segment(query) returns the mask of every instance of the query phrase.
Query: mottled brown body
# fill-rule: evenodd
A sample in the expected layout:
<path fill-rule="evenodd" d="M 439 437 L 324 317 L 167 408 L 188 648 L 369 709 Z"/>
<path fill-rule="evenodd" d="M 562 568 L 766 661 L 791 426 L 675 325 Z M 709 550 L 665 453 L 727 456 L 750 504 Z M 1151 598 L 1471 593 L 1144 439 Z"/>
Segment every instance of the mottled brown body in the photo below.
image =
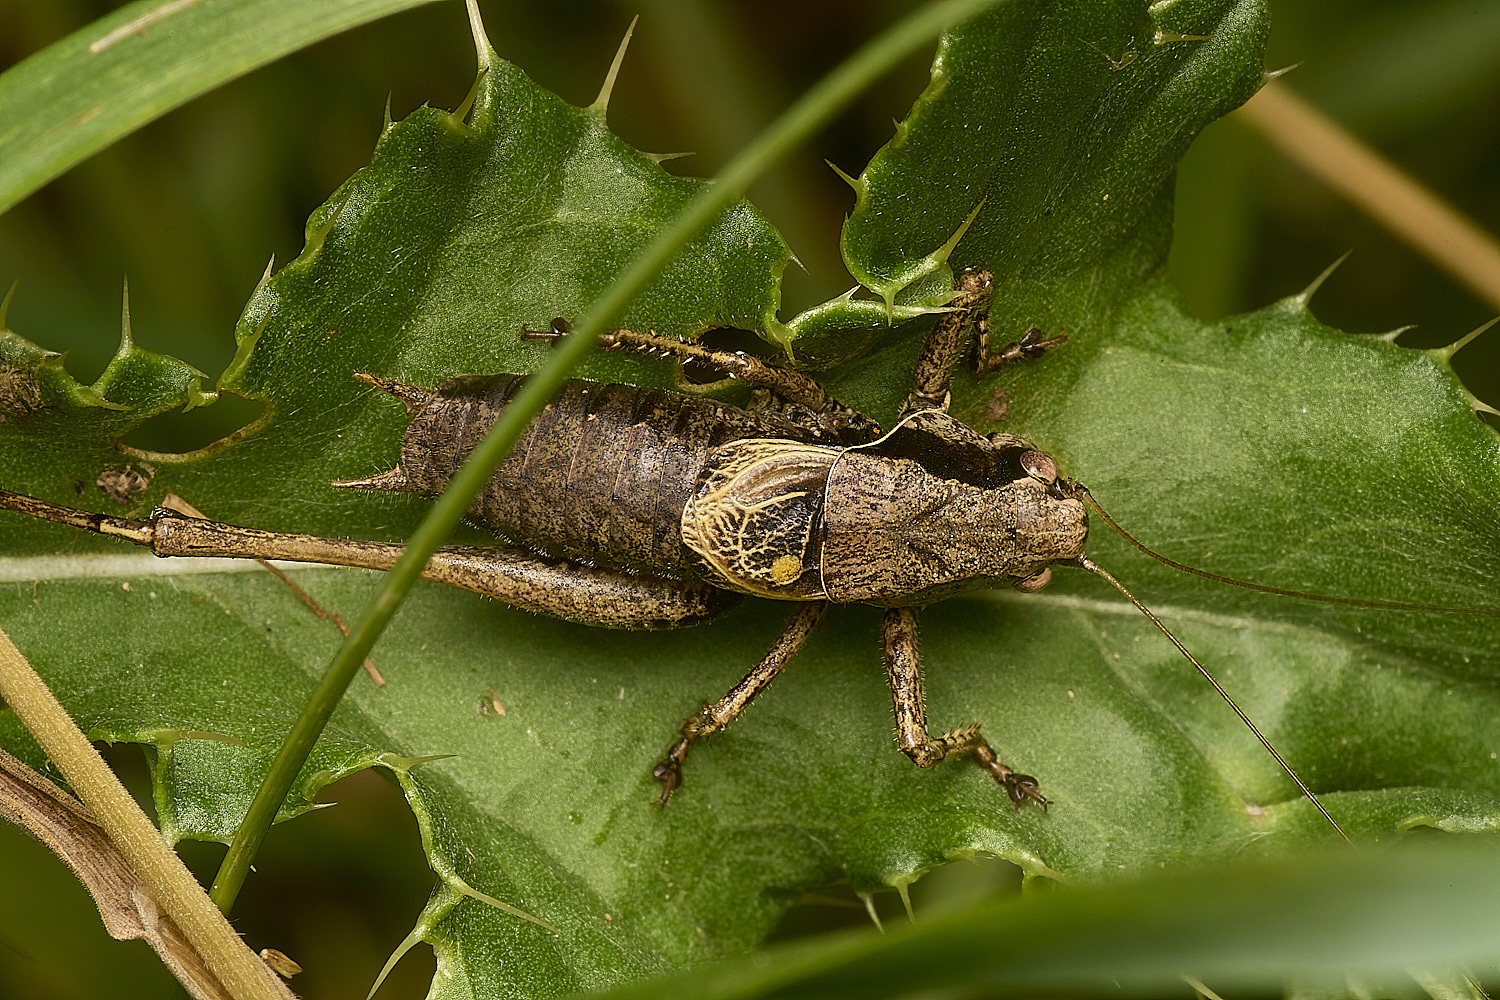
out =
<path fill-rule="evenodd" d="M 816 439 L 817 434 L 771 411 L 752 412 L 707 398 L 572 379 L 532 423 L 471 506 L 469 518 L 513 544 L 555 558 L 663 576 L 689 578 L 701 575 L 696 556 L 684 546 L 679 528 L 680 517 L 711 452 L 728 442 L 754 438 Z M 413 417 L 404 441 L 399 469 L 410 489 L 435 498 L 520 388 L 523 376 L 505 375 L 450 378 Z"/>
<path fill-rule="evenodd" d="M 724 697 L 689 717 L 653 776 L 663 783 L 662 805 L 680 784 L 683 761 L 693 743 L 728 726 L 777 675 L 808 639 L 827 604 L 863 602 L 889 607 L 883 632 L 900 748 L 921 767 L 966 754 L 990 772 L 1018 808 L 1028 800 L 1046 804 L 1035 779 L 1008 768 L 971 724 L 931 738 L 926 729 L 916 622 L 918 607 L 966 590 L 1008 583 L 1028 592 L 1046 585 L 1052 564 L 1081 560 L 1088 518 L 1050 458 L 1013 434 L 980 435 L 948 415 L 950 371 L 977 326 L 976 370 L 987 371 L 1007 360 L 1035 357 L 1064 338 L 1043 341 L 1036 330 L 989 356 L 986 314 L 990 276 L 973 271 L 960 277 L 951 312 L 936 324 L 915 371 L 913 388 L 891 434 L 879 438 L 873 421 L 833 400 L 815 381 L 740 354 L 722 354 L 632 331 L 612 331 L 600 341 L 606 349 L 675 353 L 760 385 L 753 409 L 629 386 L 573 381 L 543 410 L 470 507 L 469 516 L 509 542 L 546 558 L 566 560 L 599 606 L 582 621 L 618 627 L 671 627 L 670 616 L 660 609 L 646 625 L 640 606 L 598 581 L 600 571 L 661 576 L 681 583 L 804 603 L 765 658 Z M 397 468 L 371 479 L 336 485 L 440 494 L 519 389 L 521 375 L 453 378 L 434 392 L 361 375 L 403 400 L 412 416 Z M 534 340 L 566 337 L 569 325 L 559 318 L 550 331 L 524 331 Z"/>
<path fill-rule="evenodd" d="M 960 469 L 981 486 L 932 472 L 921 461 L 893 454 L 947 454 L 954 444 L 927 427 L 903 427 L 888 439 L 851 450 L 829 443 L 830 432 L 788 419 L 773 409 L 745 410 L 706 398 L 573 379 L 539 415 L 470 507 L 469 518 L 522 549 L 588 566 L 695 581 L 775 599 L 917 607 L 965 590 L 1022 581 L 1080 553 L 1088 529 L 1079 501 L 1061 498 L 1021 467 L 1025 442 L 981 443 L 987 460 Z M 455 377 L 416 404 L 395 471 L 361 483 L 437 496 L 518 391 L 523 376 Z"/>

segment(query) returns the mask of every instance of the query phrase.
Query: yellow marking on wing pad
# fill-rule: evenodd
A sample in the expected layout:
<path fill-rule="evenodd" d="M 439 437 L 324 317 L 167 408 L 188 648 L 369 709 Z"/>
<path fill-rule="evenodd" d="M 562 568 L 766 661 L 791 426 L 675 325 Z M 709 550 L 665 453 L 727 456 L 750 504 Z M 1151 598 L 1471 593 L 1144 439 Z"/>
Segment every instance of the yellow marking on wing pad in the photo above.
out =
<path fill-rule="evenodd" d="M 778 585 L 783 585 L 797 578 L 801 573 L 803 565 L 800 559 L 792 555 L 783 555 L 775 560 L 771 568 L 772 581 Z"/>

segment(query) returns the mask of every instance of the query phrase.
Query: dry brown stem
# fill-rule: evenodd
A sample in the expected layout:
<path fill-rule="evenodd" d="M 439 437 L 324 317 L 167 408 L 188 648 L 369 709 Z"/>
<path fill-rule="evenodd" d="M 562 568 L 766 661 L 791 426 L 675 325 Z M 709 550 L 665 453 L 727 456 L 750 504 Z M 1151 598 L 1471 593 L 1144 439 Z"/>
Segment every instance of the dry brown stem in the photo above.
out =
<path fill-rule="evenodd" d="M 1236 113 L 1304 169 L 1348 199 L 1496 309 L 1500 309 L 1500 243 L 1451 206 L 1277 81 L 1272 81 Z"/>

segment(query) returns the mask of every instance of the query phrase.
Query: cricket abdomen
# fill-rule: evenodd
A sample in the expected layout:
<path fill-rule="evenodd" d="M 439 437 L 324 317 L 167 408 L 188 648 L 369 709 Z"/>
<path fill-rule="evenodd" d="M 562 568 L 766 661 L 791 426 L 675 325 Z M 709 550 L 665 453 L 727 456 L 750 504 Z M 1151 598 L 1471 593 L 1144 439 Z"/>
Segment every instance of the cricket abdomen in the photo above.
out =
<path fill-rule="evenodd" d="M 634 387 L 572 380 L 529 426 L 468 510 L 470 519 L 519 546 L 554 557 L 658 575 L 693 577 L 701 575 L 678 530 L 682 511 L 710 451 L 726 442 L 748 437 L 801 437 L 807 432 L 773 414 L 754 413 L 708 399 Z M 403 445 L 399 470 L 404 488 L 430 496 L 440 494 L 459 466 L 492 426 L 523 382 L 523 376 L 462 376 L 445 382 L 414 414 Z"/>

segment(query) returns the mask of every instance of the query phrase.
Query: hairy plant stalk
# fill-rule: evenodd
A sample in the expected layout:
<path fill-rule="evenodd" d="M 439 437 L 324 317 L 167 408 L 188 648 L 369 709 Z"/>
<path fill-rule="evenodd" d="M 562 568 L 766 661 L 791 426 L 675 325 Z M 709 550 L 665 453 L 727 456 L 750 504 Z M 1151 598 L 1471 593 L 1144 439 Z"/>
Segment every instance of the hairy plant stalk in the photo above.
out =
<path fill-rule="evenodd" d="M 0 630 L 0 694 L 63 775 L 148 888 L 155 902 L 176 924 L 234 1000 L 286 1000 L 292 995 L 274 973 L 247 947 L 76 724 L 6 634 Z"/>

